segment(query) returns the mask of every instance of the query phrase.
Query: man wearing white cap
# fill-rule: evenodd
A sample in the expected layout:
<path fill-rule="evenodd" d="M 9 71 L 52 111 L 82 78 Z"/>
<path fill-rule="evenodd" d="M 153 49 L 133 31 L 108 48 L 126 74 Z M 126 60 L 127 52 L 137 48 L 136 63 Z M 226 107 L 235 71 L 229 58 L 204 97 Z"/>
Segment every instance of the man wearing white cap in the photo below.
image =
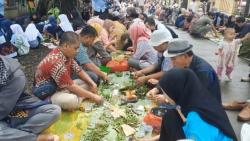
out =
<path fill-rule="evenodd" d="M 168 42 L 169 42 L 173 39 L 170 33 L 163 30 L 157 30 L 153 32 L 149 41 L 150 46 L 154 47 L 154 48 L 158 53 L 158 63 L 150 66 L 139 71 L 135 72 L 135 76 L 137 79 L 136 81 L 138 85 L 140 85 L 148 81 L 149 80 L 156 79 L 156 80 L 161 78 L 163 76 L 164 72 L 164 71 L 168 71 L 171 67 L 172 69 L 172 64 L 170 58 L 165 58 L 163 55 L 163 53 L 167 50 L 168 46 Z"/>

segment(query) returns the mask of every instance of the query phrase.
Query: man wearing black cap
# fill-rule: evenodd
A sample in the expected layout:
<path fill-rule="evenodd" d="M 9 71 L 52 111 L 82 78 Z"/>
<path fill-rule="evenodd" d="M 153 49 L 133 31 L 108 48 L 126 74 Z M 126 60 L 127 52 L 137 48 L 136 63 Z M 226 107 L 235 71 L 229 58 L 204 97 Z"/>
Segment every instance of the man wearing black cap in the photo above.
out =
<path fill-rule="evenodd" d="M 204 87 L 220 102 L 221 102 L 221 92 L 218 78 L 215 71 L 214 70 L 210 64 L 203 59 L 193 54 L 192 47 L 186 40 L 176 40 L 174 41 L 169 43 L 169 47 L 167 51 L 164 52 L 164 56 L 167 57 L 171 58 L 173 65 L 173 67 L 184 68 L 189 68 L 194 71 L 199 78 Z"/>

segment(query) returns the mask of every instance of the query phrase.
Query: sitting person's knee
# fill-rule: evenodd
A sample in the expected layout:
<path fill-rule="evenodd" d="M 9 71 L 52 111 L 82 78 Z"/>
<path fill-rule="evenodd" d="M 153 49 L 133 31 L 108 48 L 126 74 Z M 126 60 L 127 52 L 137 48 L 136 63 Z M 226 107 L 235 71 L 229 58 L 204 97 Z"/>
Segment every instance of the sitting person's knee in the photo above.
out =
<path fill-rule="evenodd" d="M 64 110 L 74 110 L 78 108 L 79 108 L 80 102 L 81 104 L 80 98 L 77 98 L 79 97 L 73 94 L 70 94 L 62 92 L 58 92 L 58 93 L 52 96 L 51 99 L 52 103 L 58 105 Z"/>

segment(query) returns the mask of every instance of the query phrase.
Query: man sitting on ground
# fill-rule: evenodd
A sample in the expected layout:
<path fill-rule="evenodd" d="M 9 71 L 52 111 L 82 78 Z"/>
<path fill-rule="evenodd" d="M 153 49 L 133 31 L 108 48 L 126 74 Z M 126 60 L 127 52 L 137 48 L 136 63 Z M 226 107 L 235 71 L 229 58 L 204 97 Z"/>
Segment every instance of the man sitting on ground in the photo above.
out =
<path fill-rule="evenodd" d="M 88 25 L 83 28 L 80 33 L 80 39 L 81 43 L 80 47 L 79 52 L 76 57 L 77 62 L 84 68 L 92 79 L 97 83 L 99 82 L 99 78 L 100 78 L 105 81 L 109 81 L 109 79 L 107 75 L 103 72 L 91 61 L 87 52 L 88 52 L 88 48 L 94 47 L 93 46 L 94 42 L 97 36 L 97 32 L 96 31 L 93 27 Z"/>
<path fill-rule="evenodd" d="M 216 38 L 218 36 L 217 33 L 215 26 L 213 24 L 214 14 L 210 12 L 209 11 L 208 15 L 205 15 L 203 16 L 191 25 L 190 26 L 190 34 L 196 37 L 204 38 L 208 32 L 212 30 L 214 33 Z"/>
<path fill-rule="evenodd" d="M 182 68 L 189 68 L 194 71 L 200 80 L 200 81 L 203 85 L 214 98 L 216 98 L 221 104 L 221 92 L 219 82 L 217 75 L 215 71 L 209 63 L 203 59 L 195 55 L 194 54 L 192 50 L 192 45 L 189 44 L 188 41 L 184 40 L 176 40 L 171 42 L 167 45 L 169 46 L 168 50 L 164 52 L 164 57 L 170 57 L 172 61 L 173 67 Z M 158 95 L 157 101 L 161 102 L 165 102 L 165 98 L 163 95 L 159 96 Z M 155 93 L 157 89 L 152 89 L 150 93 L 152 92 L 153 94 Z"/>
<path fill-rule="evenodd" d="M 92 81 L 92 80 L 81 68 L 74 59 L 77 54 L 79 50 L 80 42 L 79 36 L 73 32 L 65 32 L 62 36 L 60 43 L 58 48 L 50 52 L 40 63 L 37 68 L 35 76 L 35 85 L 33 89 L 33 94 L 41 99 L 45 99 L 50 97 L 51 103 L 59 105 L 62 109 L 69 110 L 73 110 L 78 108 L 83 98 L 89 98 L 99 104 L 103 103 L 103 98 L 97 94 L 97 87 L 96 83 Z M 76 73 L 83 82 L 79 82 L 79 81 L 75 82 L 72 79 L 73 73 Z M 66 88 L 67 92 L 59 92 L 55 93 L 59 87 L 61 90 Z M 76 82 L 82 85 L 86 84 L 84 88 L 79 86 Z M 88 86 L 89 90 L 84 89 Z"/>
<path fill-rule="evenodd" d="M 178 36 L 172 29 L 167 26 L 166 26 L 159 21 L 155 19 L 152 17 L 148 17 L 144 22 L 147 28 L 151 30 L 151 32 L 154 32 L 156 30 L 167 30 L 166 32 L 172 33 L 171 34 L 173 38 L 178 38 Z"/>
<path fill-rule="evenodd" d="M 150 38 L 149 43 L 158 53 L 158 63 L 150 66 L 141 70 L 135 72 L 136 81 L 138 85 L 144 84 L 146 82 L 154 79 L 158 80 L 163 76 L 164 72 L 170 70 L 168 69 L 172 68 L 172 64 L 170 58 L 165 58 L 163 55 L 163 53 L 167 50 L 168 46 L 168 42 L 169 42 L 173 39 L 170 33 L 166 32 L 163 30 L 155 30 L 151 36 L 151 40 Z M 152 83 L 154 82 L 149 82 Z"/>

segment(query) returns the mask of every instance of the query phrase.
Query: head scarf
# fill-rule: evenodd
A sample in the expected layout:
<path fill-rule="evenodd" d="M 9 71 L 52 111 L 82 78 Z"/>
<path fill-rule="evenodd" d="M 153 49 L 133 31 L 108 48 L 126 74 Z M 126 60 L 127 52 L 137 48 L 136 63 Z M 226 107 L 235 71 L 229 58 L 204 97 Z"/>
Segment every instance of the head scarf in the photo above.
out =
<path fill-rule="evenodd" d="M 56 26 L 57 25 L 57 21 L 55 17 L 56 16 L 49 16 L 48 21 L 49 19 L 49 24 L 53 25 L 51 26 Z"/>
<path fill-rule="evenodd" d="M 27 26 L 27 27 L 25 31 L 25 34 L 28 40 L 28 41 L 32 41 L 36 40 L 38 36 L 40 33 L 36 27 L 35 24 L 31 23 Z"/>
<path fill-rule="evenodd" d="M 100 24 L 96 23 L 91 23 L 93 24 L 89 24 L 94 28 L 95 28 L 95 29 L 97 32 L 99 38 L 101 31 L 102 33 L 103 28 Z"/>
<path fill-rule="evenodd" d="M 87 21 L 88 24 L 97 23 L 101 25 L 102 27 L 104 23 L 104 21 L 98 17 L 92 17 L 91 19 Z"/>
<path fill-rule="evenodd" d="M 91 25 L 94 29 L 95 27 L 95 29 L 97 32 L 98 37 L 96 38 L 94 42 L 100 41 L 101 39 L 101 33 L 102 33 L 104 29 L 103 28 L 100 24 L 96 23 L 91 24 Z"/>
<path fill-rule="evenodd" d="M 205 121 L 221 130 L 224 134 L 231 138 L 235 140 L 237 140 L 233 129 L 226 114 L 221 105 L 215 98 L 208 94 L 208 91 L 203 88 L 201 82 L 193 71 L 189 69 L 173 69 L 169 71 L 168 71 L 160 81 L 159 84 L 162 89 L 170 98 L 174 100 L 176 104 L 181 106 L 181 110 L 185 116 L 187 116 L 189 112 L 193 111 L 198 113 L 201 117 Z"/>
<path fill-rule="evenodd" d="M 14 24 L 10 26 L 11 30 L 12 30 L 13 34 L 20 35 L 22 35 L 24 38 L 25 36 L 24 32 L 22 28 L 19 24 Z"/>
<path fill-rule="evenodd" d="M 143 40 L 145 41 L 149 40 L 151 33 L 149 29 L 145 26 L 143 22 L 134 22 L 131 26 L 130 24 L 129 31 L 128 29 L 132 42 L 133 42 L 133 46 L 136 47 L 138 42 Z"/>
<path fill-rule="evenodd" d="M 74 32 L 73 28 L 71 24 L 68 19 L 68 17 L 64 14 L 62 14 L 58 16 L 59 20 L 60 20 L 60 24 L 59 25 L 64 32 L 70 31 Z"/>
<path fill-rule="evenodd" d="M 4 62 L 0 56 L 0 87 L 2 85 L 6 85 L 7 83 L 8 78 L 7 73 L 7 69 L 4 63 Z"/>
<path fill-rule="evenodd" d="M 103 27 L 109 32 L 110 32 L 111 27 L 114 27 L 114 22 L 111 20 L 108 19 L 104 21 Z"/>

